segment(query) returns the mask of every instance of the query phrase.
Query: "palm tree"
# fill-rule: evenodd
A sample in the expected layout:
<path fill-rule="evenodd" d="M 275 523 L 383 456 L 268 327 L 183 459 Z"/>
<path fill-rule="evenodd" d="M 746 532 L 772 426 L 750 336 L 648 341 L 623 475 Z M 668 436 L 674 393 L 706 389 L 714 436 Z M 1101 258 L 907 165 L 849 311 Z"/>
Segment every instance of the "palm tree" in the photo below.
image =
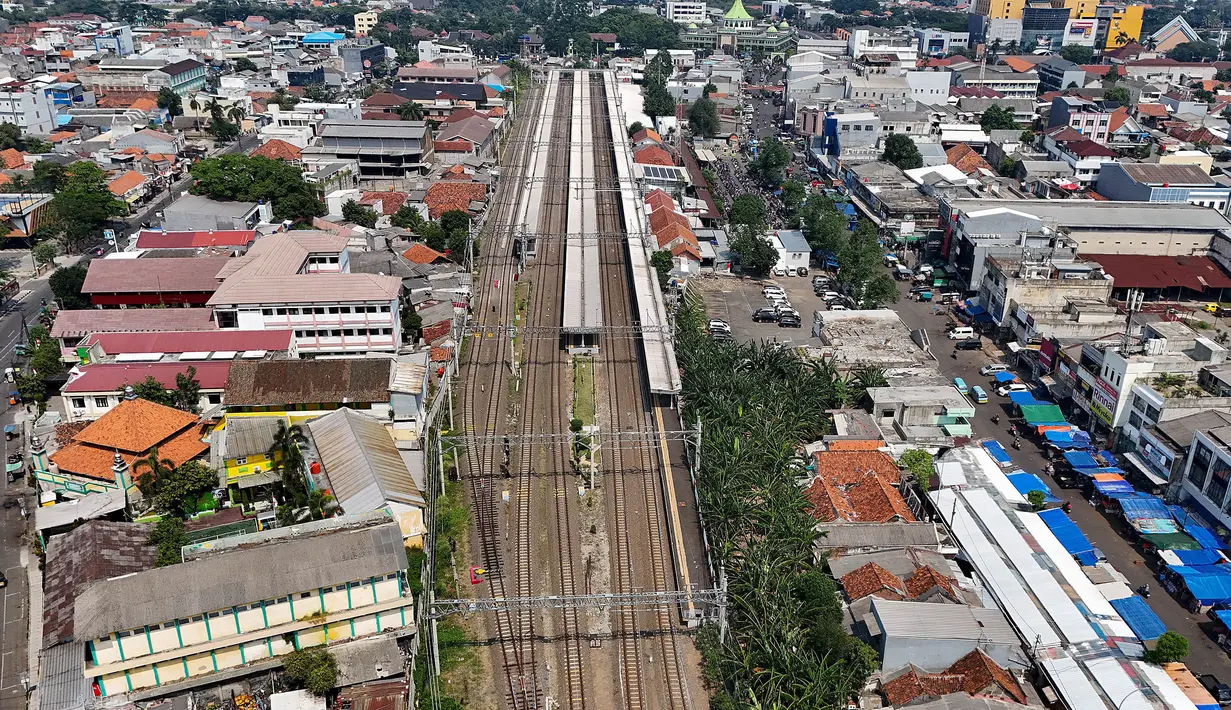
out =
<path fill-rule="evenodd" d="M 412 101 L 407 101 L 400 105 L 397 110 L 400 118 L 407 121 L 420 121 L 424 120 L 425 114 L 423 108 L 420 104 Z"/>
<path fill-rule="evenodd" d="M 1126 45 L 1130 40 L 1131 42 L 1131 38 L 1125 31 L 1121 31 L 1116 35 L 1115 42 L 1117 46 L 1122 46 Z"/>
<path fill-rule="evenodd" d="M 1152 36 L 1146 38 L 1142 44 L 1143 49 L 1147 51 L 1154 51 L 1157 47 L 1157 40 Z"/>
<path fill-rule="evenodd" d="M 212 97 L 205 105 L 204 107 L 210 114 L 212 122 L 218 122 L 222 120 L 224 113 L 224 109 L 217 99 Z"/>
<path fill-rule="evenodd" d="M 304 475 L 304 459 L 299 445 L 307 439 L 300 425 L 288 425 L 286 420 L 279 420 L 278 428 L 266 453 L 267 457 L 280 472 L 283 491 L 290 501 L 294 501 L 297 506 L 302 506 L 308 501 L 309 493 Z"/>
<path fill-rule="evenodd" d="M 227 116 L 230 121 L 236 124 L 237 127 L 241 126 L 243 120 L 246 115 L 246 112 L 243 106 L 237 105 L 233 105 L 227 112 Z"/>
<path fill-rule="evenodd" d="M 195 127 L 198 132 L 200 129 L 200 110 L 203 104 L 199 100 L 199 94 L 194 94 L 189 103 L 189 107 L 194 111 L 194 117 Z"/>
<path fill-rule="evenodd" d="M 147 498 L 153 495 L 157 481 L 175 469 L 175 463 L 169 459 L 160 457 L 158 447 L 153 447 L 149 451 L 147 456 L 133 462 L 132 468 L 138 487 Z M 137 469 L 149 469 L 146 473 L 136 475 Z"/>
<path fill-rule="evenodd" d="M 990 47 L 994 62 L 996 56 L 997 56 L 1002 48 L 1002 41 L 1000 38 L 996 38 L 991 44 Z"/>
<path fill-rule="evenodd" d="M 314 490 L 308 494 L 307 506 L 311 520 L 321 520 L 332 516 L 338 507 L 336 500 L 329 494 L 319 490 Z"/>

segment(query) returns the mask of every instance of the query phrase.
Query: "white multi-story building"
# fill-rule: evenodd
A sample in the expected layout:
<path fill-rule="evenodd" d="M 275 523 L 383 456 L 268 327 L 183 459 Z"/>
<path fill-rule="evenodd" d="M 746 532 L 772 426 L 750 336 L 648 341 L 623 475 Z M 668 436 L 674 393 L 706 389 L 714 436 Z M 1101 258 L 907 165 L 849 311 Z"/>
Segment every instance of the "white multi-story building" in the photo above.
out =
<path fill-rule="evenodd" d="M 666 4 L 666 19 L 672 22 L 686 25 L 692 23 L 700 24 L 707 18 L 707 6 L 705 2 L 684 2 L 669 0 Z"/>
<path fill-rule="evenodd" d="M 420 62 L 438 63 L 449 65 L 475 66 L 476 61 L 475 57 L 468 47 L 460 45 L 450 45 L 441 43 L 434 40 L 420 40 L 417 47 Z"/>
<path fill-rule="evenodd" d="M 0 123 L 11 123 L 19 127 L 23 134 L 48 135 L 53 132 L 55 125 L 55 110 L 52 98 L 43 90 L 28 87 L 22 82 L 13 82 L 0 87 Z"/>
<path fill-rule="evenodd" d="M 300 353 L 395 352 L 401 340 L 399 301 L 402 280 L 393 276 L 349 272 L 348 237 L 326 232 L 294 231 L 258 239 L 244 256 L 233 259 L 217 276 L 223 281 L 209 301 L 220 329 L 263 330 L 293 330 Z"/>

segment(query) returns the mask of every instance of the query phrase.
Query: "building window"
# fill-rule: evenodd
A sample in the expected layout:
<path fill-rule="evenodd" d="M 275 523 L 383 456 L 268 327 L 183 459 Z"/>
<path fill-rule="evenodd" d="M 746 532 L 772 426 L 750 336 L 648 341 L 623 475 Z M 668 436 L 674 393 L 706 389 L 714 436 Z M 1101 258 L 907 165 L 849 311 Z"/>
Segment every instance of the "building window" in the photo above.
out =
<path fill-rule="evenodd" d="M 1215 504 L 1221 506 L 1228 488 L 1228 483 L 1231 479 L 1231 464 L 1221 458 L 1216 458 L 1212 466 L 1210 480 L 1206 493 L 1207 497 Z"/>
<path fill-rule="evenodd" d="M 242 466 L 247 464 L 247 457 L 238 457 L 235 459 L 236 465 Z"/>
<path fill-rule="evenodd" d="M 1136 429 L 1141 429 L 1144 423 L 1141 417 L 1138 413 L 1134 412 L 1130 414 L 1129 422 L 1132 427 Z"/>
<path fill-rule="evenodd" d="M 71 399 L 71 403 L 72 407 L 79 409 L 85 408 L 86 402 L 84 397 L 75 397 Z"/>
<path fill-rule="evenodd" d="M 212 405 L 216 405 L 221 403 L 221 394 L 208 394 L 207 399 L 208 403 Z"/>
<path fill-rule="evenodd" d="M 104 396 L 94 397 L 94 403 L 95 407 L 109 407 L 109 398 Z"/>
<path fill-rule="evenodd" d="M 1189 470 L 1188 477 L 1189 482 L 1199 490 L 1203 489 L 1205 484 L 1212 455 L 1211 449 L 1203 443 L 1197 442 L 1194 449 L 1192 459 L 1192 463 Z"/>

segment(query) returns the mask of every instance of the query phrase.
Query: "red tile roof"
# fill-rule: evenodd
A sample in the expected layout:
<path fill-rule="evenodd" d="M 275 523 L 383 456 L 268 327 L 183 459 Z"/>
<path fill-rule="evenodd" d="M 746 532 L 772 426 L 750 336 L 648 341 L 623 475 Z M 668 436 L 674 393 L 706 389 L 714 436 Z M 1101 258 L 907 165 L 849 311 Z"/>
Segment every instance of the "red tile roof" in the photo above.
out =
<path fill-rule="evenodd" d="M 1101 144 L 1089 139 L 1068 142 L 1064 148 L 1069 152 L 1078 157 L 1084 158 L 1095 157 L 1118 157 L 1118 154 L 1113 150 Z"/>
<path fill-rule="evenodd" d="M 216 275 L 228 261 L 228 257 L 179 258 L 105 259 L 91 260 L 81 292 L 85 294 L 141 293 L 213 293 L 219 285 Z"/>
<path fill-rule="evenodd" d="M 650 165 L 673 166 L 674 162 L 669 153 L 662 148 L 656 145 L 648 145 L 634 152 L 634 162 L 639 164 Z"/>
<path fill-rule="evenodd" d="M 946 152 L 947 163 L 957 168 L 964 174 L 969 175 L 980 169 L 992 170 L 991 166 L 976 152 L 969 145 L 962 143 L 949 148 Z"/>
<path fill-rule="evenodd" d="M 428 207 L 431 219 L 437 219 L 444 213 L 452 210 L 469 211 L 469 203 L 476 201 L 483 201 L 486 197 L 486 188 L 481 184 L 471 182 L 449 181 L 441 181 L 430 186 L 423 201 Z"/>
<path fill-rule="evenodd" d="M 434 152 L 450 152 L 469 153 L 473 152 L 473 145 L 470 141 L 463 139 L 446 141 L 433 141 Z"/>
<path fill-rule="evenodd" d="M 631 136 L 631 143 L 635 144 L 640 143 L 648 139 L 656 143 L 662 143 L 661 135 L 652 129 L 647 128 L 643 128 Z"/>
<path fill-rule="evenodd" d="M 396 107 L 406 103 L 406 99 L 389 92 L 380 92 L 372 95 L 360 102 L 362 107 Z"/>
<path fill-rule="evenodd" d="M 302 157 L 302 153 L 301 149 L 294 145 L 279 139 L 272 139 L 251 152 L 250 155 L 256 157 L 262 157 L 289 162 L 299 161 Z"/>
<path fill-rule="evenodd" d="M 80 374 L 63 387 L 65 393 L 117 392 L 127 385 L 134 385 L 151 376 L 172 390 L 176 387 L 175 375 L 186 371 L 189 366 L 197 368 L 196 378 L 200 383 L 202 389 L 219 390 L 224 389 L 232 361 L 131 363 L 105 363 L 83 366 Z M 220 339 L 217 345 L 210 345 L 210 338 L 224 334 L 220 332 L 200 333 L 203 352 L 224 350 L 219 343 L 228 342 Z M 269 342 L 284 342 L 283 349 L 289 344 L 288 331 L 281 331 L 282 335 Z M 123 334 L 121 338 L 149 337 L 145 334 Z M 129 352 L 151 352 L 140 350 L 133 350 Z"/>
<path fill-rule="evenodd" d="M 60 449 L 49 457 L 51 461 L 57 464 L 62 472 L 105 481 L 114 481 L 113 463 L 116 449 L 73 442 Z M 204 434 L 200 425 L 195 423 L 177 434 L 155 442 L 159 458 L 169 460 L 173 466 L 178 466 L 208 451 L 210 445 L 201 440 Z M 147 448 L 133 453 L 119 452 L 121 459 L 127 464 L 134 479 L 144 474 L 147 469 L 138 466 L 134 471 L 135 461 L 144 457 L 151 450 Z M 104 422 L 110 411 L 94 423 Z"/>
<path fill-rule="evenodd" d="M 171 354 L 191 352 L 248 351 L 256 350 L 273 351 L 284 351 L 289 349 L 293 330 L 220 330 L 216 331 L 172 331 L 153 333 L 144 332 L 100 333 L 89 336 L 85 342 L 86 346 L 98 344 L 108 357 L 126 353 L 160 353 Z M 198 365 L 213 365 L 218 363 L 209 362 Z M 170 384 L 174 386 L 173 376 Z"/>
<path fill-rule="evenodd" d="M 1169 114 L 1165 105 L 1158 103 L 1139 103 L 1136 108 L 1139 115 L 1157 118 L 1166 118 Z"/>
<path fill-rule="evenodd" d="M 907 591 L 901 579 L 874 562 L 870 562 L 842 576 L 840 581 L 847 595 L 849 601 L 854 601 L 870 595 L 892 600 L 904 600 L 907 596 Z"/>
<path fill-rule="evenodd" d="M 1231 278 L 1212 258 L 1205 256 L 1154 256 L 1111 254 L 1083 254 L 1083 258 L 1100 263 L 1106 272 L 1114 277 L 1117 287 L 1132 288 L 1172 288 L 1180 286 L 1199 291 L 1231 287 Z"/>
<path fill-rule="evenodd" d="M 241 247 L 250 245 L 257 239 L 255 230 L 178 231 L 142 230 L 138 235 L 136 249 L 173 249 L 200 248 L 216 246 L 227 247 Z"/>
<path fill-rule="evenodd" d="M 402 256 L 412 263 L 419 264 L 429 264 L 448 259 L 446 255 L 435 250 L 422 243 L 414 243 L 407 250 L 402 253 Z"/>
<path fill-rule="evenodd" d="M 25 154 L 13 148 L 0 151 L 0 161 L 5 169 L 17 169 L 22 168 L 25 164 Z"/>
<path fill-rule="evenodd" d="M 1012 674 L 999 666 L 980 650 L 975 649 L 940 673 L 927 673 L 912 665 L 902 674 L 882 682 L 882 690 L 890 704 L 897 707 L 902 707 L 924 698 L 937 698 L 949 694 L 963 692 L 969 695 L 989 696 L 1025 704 L 1028 699 L 1023 689 Z"/>
<path fill-rule="evenodd" d="M 657 211 L 664 209 L 670 211 L 674 211 L 674 201 L 666 192 L 660 189 L 655 189 L 646 195 L 645 200 L 646 204 L 650 206 L 652 210 Z"/>
<path fill-rule="evenodd" d="M 390 190 L 372 191 L 364 192 L 359 200 L 359 204 L 364 205 L 374 205 L 380 202 L 382 209 L 382 214 L 388 216 L 395 214 L 405 203 L 409 197 L 408 193 Z"/>
<path fill-rule="evenodd" d="M 106 414 L 73 437 L 74 442 L 127 452 L 142 452 L 177 434 L 198 421 L 198 417 L 193 414 L 138 398 L 134 400 L 123 400 Z M 120 386 L 127 382 L 138 382 L 144 379 L 143 375 L 113 381 L 115 386 L 104 388 L 110 391 L 118 391 Z M 182 372 L 185 366 L 174 363 L 177 368 Z"/>
<path fill-rule="evenodd" d="M 892 457 L 881 451 L 819 451 L 814 454 L 817 465 L 817 473 L 844 485 L 861 479 L 863 474 L 870 471 L 875 473 L 889 483 L 895 485 L 900 482 L 900 470 Z"/>

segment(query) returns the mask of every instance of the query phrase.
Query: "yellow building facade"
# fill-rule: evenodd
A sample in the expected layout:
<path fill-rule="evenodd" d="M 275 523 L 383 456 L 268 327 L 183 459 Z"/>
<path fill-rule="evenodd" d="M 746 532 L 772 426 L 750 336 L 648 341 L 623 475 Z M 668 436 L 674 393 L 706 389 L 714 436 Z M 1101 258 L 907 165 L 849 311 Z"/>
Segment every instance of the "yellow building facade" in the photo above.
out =
<path fill-rule="evenodd" d="M 1115 8 L 1109 20 L 1105 17 L 1099 17 L 1101 22 L 1109 22 L 1104 49 L 1112 49 L 1120 47 L 1131 41 L 1139 41 L 1143 22 L 1144 5 L 1128 5 Z M 996 19 L 1022 19 L 1027 0 L 975 0 L 975 13 Z M 1061 6 L 1070 10 L 1070 19 L 1092 19 L 1098 17 L 1099 0 L 1063 0 L 1063 5 L 1058 5 L 1053 0 L 1052 7 Z"/>
<path fill-rule="evenodd" d="M 1140 41 L 1143 23 L 1144 5 L 1130 5 L 1123 8 L 1117 8 L 1110 21 L 1104 49 L 1114 49 L 1124 46 L 1130 42 Z"/>

